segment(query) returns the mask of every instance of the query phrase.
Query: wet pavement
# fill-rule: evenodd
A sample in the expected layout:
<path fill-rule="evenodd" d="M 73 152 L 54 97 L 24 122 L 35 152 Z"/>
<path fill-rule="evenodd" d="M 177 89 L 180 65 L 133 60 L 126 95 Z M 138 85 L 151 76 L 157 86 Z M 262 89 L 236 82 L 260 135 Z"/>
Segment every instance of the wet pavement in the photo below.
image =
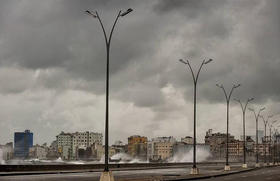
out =
<path fill-rule="evenodd" d="M 190 173 L 191 166 L 187 166 L 180 168 L 154 168 L 143 170 L 144 169 L 134 170 L 126 170 L 112 171 L 116 181 L 117 180 L 121 181 L 138 180 L 169 180 L 181 178 L 188 178 L 193 177 Z M 76 180 L 83 181 L 87 181 L 89 180 L 94 181 L 98 181 L 101 173 L 100 171 L 83 171 L 85 172 L 69 173 L 59 173 L 47 174 L 41 173 L 43 174 L 28 175 L 8 176 L 4 176 L 0 177 L 0 181 L 9 181 L 7 180 L 14 181 L 23 180 L 27 181 L 31 180 L 32 181 L 36 180 L 40 181 L 44 180 L 55 181 L 53 180 L 66 181 Z M 222 165 L 208 165 L 202 166 L 201 164 L 200 169 L 200 176 L 213 175 L 221 173 L 224 173 L 223 168 L 225 167 Z M 231 170 L 235 171 L 241 169 L 239 165 L 233 165 Z"/>

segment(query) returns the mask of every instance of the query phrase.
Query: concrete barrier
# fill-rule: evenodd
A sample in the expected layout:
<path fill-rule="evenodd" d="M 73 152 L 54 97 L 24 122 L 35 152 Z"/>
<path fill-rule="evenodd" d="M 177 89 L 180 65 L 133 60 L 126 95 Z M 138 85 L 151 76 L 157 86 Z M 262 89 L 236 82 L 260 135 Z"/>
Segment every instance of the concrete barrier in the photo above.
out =
<path fill-rule="evenodd" d="M 0 165 L 0 171 L 3 172 L 19 172 L 24 171 L 22 172 L 31 171 L 50 171 L 69 170 L 84 170 L 99 169 L 103 169 L 105 164 L 59 164 L 43 165 L 39 165 L 33 164 L 35 165 Z M 116 164 L 118 163 L 113 164 L 109 164 L 110 169 L 111 168 L 135 168 L 154 167 L 166 167 L 171 166 L 169 167 L 176 166 L 190 166 L 193 164 L 190 162 L 186 162 L 184 163 L 126 163 Z M 202 163 L 197 163 L 197 165 L 213 165 L 224 164 L 224 162 L 200 162 Z"/>

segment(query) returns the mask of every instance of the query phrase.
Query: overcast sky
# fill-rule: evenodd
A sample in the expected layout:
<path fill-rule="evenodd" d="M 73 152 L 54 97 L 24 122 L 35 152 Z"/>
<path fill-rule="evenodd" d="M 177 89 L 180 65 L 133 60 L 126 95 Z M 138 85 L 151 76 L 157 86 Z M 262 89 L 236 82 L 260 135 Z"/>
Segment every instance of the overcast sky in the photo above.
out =
<path fill-rule="evenodd" d="M 228 91 L 234 83 L 242 86 L 234 91 L 232 98 L 244 100 L 254 97 L 254 102 L 249 106 L 258 109 L 265 106 L 264 116 L 274 114 L 273 120 L 279 119 L 280 93 L 280 1 L 276 0 L 148 0 L 141 1 L 125 0 L 99 0 L 50 0 L 46 1 L 30 0 L 2 0 L 0 6 L 0 144 L 13 141 L 13 132 L 29 129 L 34 133 L 34 143 L 52 142 L 60 132 L 91 131 L 104 133 L 105 105 L 105 86 L 106 54 L 103 33 L 97 20 L 85 14 L 84 10 L 98 10 L 108 33 L 119 10 L 134 9 L 132 13 L 119 19 L 112 40 L 111 48 L 110 77 L 110 144 L 119 139 L 127 143 L 127 137 L 137 134 L 151 138 L 159 136 L 174 136 L 178 138 L 186 136 L 193 136 L 193 83 L 189 68 L 178 62 L 178 58 L 188 59 L 196 71 L 203 58 L 215 60 L 203 67 L 198 81 L 197 134 L 200 142 L 202 142 L 206 132 L 210 127 L 215 132 L 226 132 L 226 104 L 222 90 L 216 87 L 215 83 L 222 83 Z M 230 132 L 239 138 L 242 130 L 241 108 L 235 101 L 231 101 L 230 114 Z M 255 121 L 252 113 L 248 111 L 246 127 L 249 135 L 255 134 Z M 261 129 L 264 125 L 260 121 Z"/>

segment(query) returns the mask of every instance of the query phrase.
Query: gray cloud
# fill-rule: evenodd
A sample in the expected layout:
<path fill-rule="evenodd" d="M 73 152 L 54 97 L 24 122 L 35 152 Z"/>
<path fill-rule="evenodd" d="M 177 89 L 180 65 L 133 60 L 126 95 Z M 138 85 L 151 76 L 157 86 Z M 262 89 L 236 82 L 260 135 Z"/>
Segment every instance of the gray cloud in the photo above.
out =
<path fill-rule="evenodd" d="M 0 2 L 0 81 L 1 85 L 0 92 L 7 106 L 2 110 L 1 130 L 7 135 L 11 134 L 5 126 L 12 130 L 29 127 L 38 132 L 43 123 L 45 131 L 44 136 L 51 132 L 53 136 L 47 136 L 49 142 L 60 130 L 74 130 L 73 124 L 78 131 L 90 128 L 103 132 L 105 79 L 105 46 L 101 28 L 97 21 L 84 14 L 84 10 L 98 10 L 108 31 L 118 10 L 132 7 L 135 11 L 128 16 L 120 19 L 113 36 L 111 48 L 110 77 L 110 91 L 112 118 L 115 127 L 112 131 L 116 138 L 123 139 L 136 132 L 150 136 L 174 134 L 176 137 L 191 133 L 193 83 L 189 69 L 178 62 L 180 58 L 189 59 L 196 70 L 202 59 L 214 58 L 213 63 L 203 67 L 198 84 L 198 103 L 201 119 L 208 123 L 212 122 L 219 129 L 223 129 L 220 123 L 223 117 L 214 113 L 224 111 L 224 93 L 216 87 L 215 83 L 223 83 L 228 90 L 235 83 L 242 83 L 241 87 L 233 93 L 233 97 L 244 99 L 255 96 L 254 106 L 264 105 L 270 108 L 267 112 L 277 114 L 275 106 L 279 104 L 279 76 L 278 72 L 280 39 L 279 4 L 278 0 L 256 1 L 191 0 L 125 1 L 84 1 L 64 0 L 43 2 L 11 0 Z M 233 114 L 241 114 L 237 103 L 232 102 Z M 118 130 L 124 121 L 128 126 L 124 134 Z M 18 100 L 27 105 L 22 111 L 17 105 Z M 178 122 L 178 128 L 169 129 L 172 121 Z M 185 125 L 188 121 L 188 129 L 179 131 L 175 130 Z M 200 129 L 206 131 L 206 127 L 200 124 Z M 239 119 L 238 115 L 233 115 L 234 120 Z M 87 99 L 94 101 L 91 105 Z M 7 136 L 1 140 L 9 140 Z M 56 123 L 55 129 L 51 126 Z M 238 129 L 237 125 L 232 127 Z"/>

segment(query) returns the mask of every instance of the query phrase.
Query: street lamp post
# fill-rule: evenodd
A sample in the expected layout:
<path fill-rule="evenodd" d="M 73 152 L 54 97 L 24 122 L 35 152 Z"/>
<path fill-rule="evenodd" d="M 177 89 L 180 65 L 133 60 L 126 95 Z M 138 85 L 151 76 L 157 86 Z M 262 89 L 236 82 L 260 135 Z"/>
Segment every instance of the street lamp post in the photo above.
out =
<path fill-rule="evenodd" d="M 119 18 L 124 16 L 133 11 L 131 8 L 130 8 L 125 11 L 126 12 L 119 11 L 115 19 L 114 23 L 112 27 L 108 38 L 104 27 L 101 19 L 97 11 L 93 12 L 89 11 L 90 10 L 85 11 L 86 13 L 94 18 L 97 18 L 100 24 L 104 35 L 106 47 L 106 55 L 107 59 L 106 64 L 106 104 L 105 123 L 105 166 L 103 174 L 101 175 L 101 179 L 99 180 L 107 180 L 114 179 L 110 171 L 109 173 L 109 166 L 108 162 L 109 158 L 108 150 L 109 134 L 109 65 L 110 51 L 110 47 L 112 35 L 115 28 L 115 26 Z"/>
<path fill-rule="evenodd" d="M 228 161 L 228 150 L 229 136 L 229 132 L 228 134 L 229 130 L 229 105 L 231 97 L 232 94 L 234 89 L 238 88 L 240 85 L 241 84 L 235 85 L 234 84 L 230 92 L 229 91 L 229 96 L 227 93 L 225 90 L 225 89 L 221 83 L 221 85 L 217 84 L 216 85 L 216 86 L 222 89 L 224 93 L 226 99 L 227 107 L 227 133 L 226 144 L 227 142 L 226 147 L 226 164 L 224 169 L 225 171 L 229 171 L 230 169 L 230 167 Z"/>
<path fill-rule="evenodd" d="M 255 110 L 251 108 L 248 108 L 249 110 L 253 112 L 255 117 L 256 123 L 256 165 L 254 166 L 259 167 L 260 167 L 259 161 L 259 157 L 258 150 L 259 152 L 258 141 L 258 119 L 260 116 L 260 112 L 266 109 L 265 108 L 264 106 L 263 108 L 259 109 L 258 114 L 256 114 Z"/>
<path fill-rule="evenodd" d="M 242 110 L 243 120 L 243 163 L 242 167 L 245 168 L 247 168 L 246 159 L 246 142 L 245 127 L 245 118 L 246 110 L 248 103 L 254 99 L 254 98 L 247 99 L 247 101 L 244 106 L 239 99 L 235 101 L 239 102 L 240 105 Z"/>
<path fill-rule="evenodd" d="M 196 97 L 197 91 L 196 93 L 197 87 L 197 83 L 200 72 L 203 66 L 211 62 L 212 60 L 213 59 L 206 60 L 208 61 L 203 60 L 200 66 L 196 75 L 195 76 L 191 65 L 188 60 L 184 61 L 185 60 L 181 59 L 179 61 L 184 64 L 188 66 L 191 72 L 193 80 L 194 86 L 194 122 L 193 127 L 194 131 L 193 146 L 193 166 L 191 170 L 191 174 L 199 174 L 199 171 L 197 167 L 196 166 Z"/>
<path fill-rule="evenodd" d="M 277 120 L 273 121 L 270 125 L 268 122 L 270 136 L 268 137 L 270 137 L 269 142 L 269 159 L 270 165 L 273 165 L 272 160 L 273 159 L 272 156 L 273 158 L 272 153 L 272 143 L 271 145 L 272 141 L 272 132 L 273 124 L 277 122 Z"/>
<path fill-rule="evenodd" d="M 277 128 L 276 130 L 277 134 L 276 135 L 276 161 L 279 166 L 280 157 L 279 152 L 280 154 L 279 149 L 279 138 L 280 136 Z M 280 126 L 279 124 L 277 127 L 278 129 L 280 127 Z"/>
<path fill-rule="evenodd" d="M 274 144 L 273 148 L 274 152 L 273 150 L 273 164 L 276 165 L 277 161 L 277 132 L 278 132 L 276 128 L 274 128 L 274 133 L 273 146 Z"/>
<path fill-rule="evenodd" d="M 271 115 L 267 117 L 267 119 L 264 118 L 264 116 L 261 116 L 262 120 L 263 119 L 265 135 L 263 142 L 264 142 L 264 162 L 267 166 L 266 150 L 267 139 L 266 136 L 266 130 L 269 119 L 270 118 L 273 116 Z"/>
<path fill-rule="evenodd" d="M 279 166 L 279 161 L 280 157 L 279 152 L 279 136 L 280 136 L 277 128 L 276 131 L 276 161 Z M 278 126 L 277 126 L 278 128 L 280 127 Z"/>

